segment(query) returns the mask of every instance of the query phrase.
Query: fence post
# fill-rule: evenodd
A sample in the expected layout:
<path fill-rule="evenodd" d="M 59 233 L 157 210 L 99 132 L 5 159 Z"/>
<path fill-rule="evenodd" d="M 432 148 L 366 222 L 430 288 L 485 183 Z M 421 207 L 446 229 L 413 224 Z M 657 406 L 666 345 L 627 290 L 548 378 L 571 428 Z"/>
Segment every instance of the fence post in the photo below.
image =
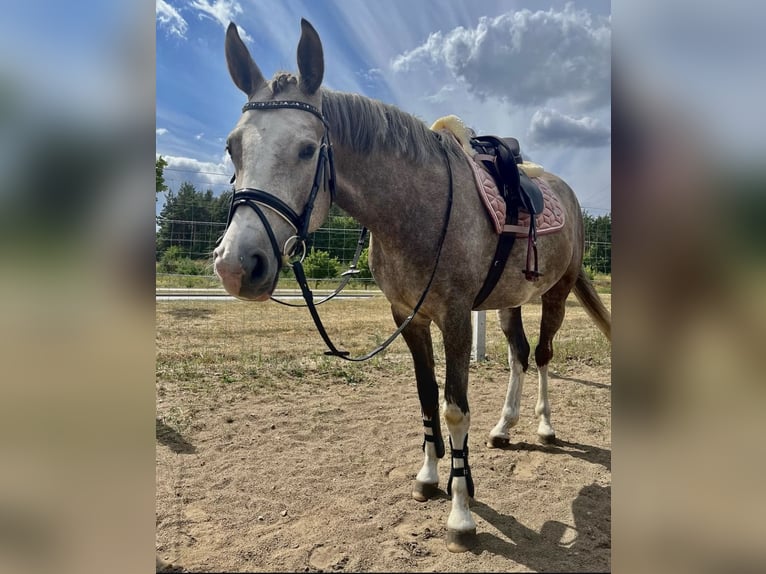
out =
<path fill-rule="evenodd" d="M 486 360 L 486 311 L 472 311 L 472 344 L 471 359 L 474 361 L 482 361 Z"/>

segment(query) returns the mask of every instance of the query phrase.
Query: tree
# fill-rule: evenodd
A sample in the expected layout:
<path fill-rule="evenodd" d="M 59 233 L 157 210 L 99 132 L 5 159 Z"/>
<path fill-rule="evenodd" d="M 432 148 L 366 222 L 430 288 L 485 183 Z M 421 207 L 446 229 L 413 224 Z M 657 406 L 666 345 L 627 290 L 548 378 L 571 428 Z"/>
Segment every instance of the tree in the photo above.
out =
<path fill-rule="evenodd" d="M 231 192 L 227 192 L 218 197 L 214 196 L 211 189 L 204 192 L 197 191 L 193 184 L 184 181 L 176 194 L 170 191 L 158 219 L 159 230 L 157 234 L 157 256 L 159 260 L 164 252 L 172 246 L 177 246 L 184 255 L 194 259 L 205 259 L 209 258 L 217 239 L 223 232 L 231 196 Z"/>
<path fill-rule="evenodd" d="M 214 200 L 211 209 L 212 221 L 220 223 L 224 223 L 226 222 L 234 190 L 233 186 L 232 189 L 224 192 Z"/>
<path fill-rule="evenodd" d="M 584 212 L 583 216 L 585 235 L 585 250 L 583 260 L 583 265 L 587 268 L 594 272 L 611 274 L 611 214 L 596 217 Z"/>
<path fill-rule="evenodd" d="M 156 193 L 167 191 L 168 189 L 164 179 L 164 169 L 168 164 L 166 160 L 161 156 L 156 160 Z"/>

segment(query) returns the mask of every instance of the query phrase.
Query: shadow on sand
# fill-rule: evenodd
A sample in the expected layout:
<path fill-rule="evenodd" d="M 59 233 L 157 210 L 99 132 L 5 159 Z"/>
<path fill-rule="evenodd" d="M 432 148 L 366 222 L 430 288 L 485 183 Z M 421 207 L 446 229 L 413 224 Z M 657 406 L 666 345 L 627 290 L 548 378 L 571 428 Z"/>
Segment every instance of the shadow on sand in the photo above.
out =
<path fill-rule="evenodd" d="M 547 454 L 562 455 L 568 455 L 585 461 L 594 464 L 599 464 L 611 472 L 611 450 L 605 449 L 599 447 L 561 440 L 557 438 L 553 443 L 544 445 L 536 443 L 528 443 L 524 442 L 514 443 L 493 447 L 500 450 L 517 451 L 530 451 L 543 452 Z"/>
<path fill-rule="evenodd" d="M 476 547 L 471 551 L 477 554 L 486 551 L 501 555 L 534 571 L 545 572 L 606 572 L 610 570 L 611 544 L 611 488 L 593 484 L 582 488 L 572 504 L 574 526 L 551 520 L 544 523 L 539 533 L 520 523 L 512 516 L 499 513 L 483 502 L 475 500 L 471 503 L 471 510 L 499 530 L 509 541 L 487 532 L 478 534 Z M 575 531 L 574 536 L 562 541 L 565 534 L 570 529 Z"/>
<path fill-rule="evenodd" d="M 176 453 L 181 454 L 192 454 L 196 452 L 196 448 L 174 429 L 158 419 L 156 419 L 156 438 L 158 442 L 166 446 Z"/>

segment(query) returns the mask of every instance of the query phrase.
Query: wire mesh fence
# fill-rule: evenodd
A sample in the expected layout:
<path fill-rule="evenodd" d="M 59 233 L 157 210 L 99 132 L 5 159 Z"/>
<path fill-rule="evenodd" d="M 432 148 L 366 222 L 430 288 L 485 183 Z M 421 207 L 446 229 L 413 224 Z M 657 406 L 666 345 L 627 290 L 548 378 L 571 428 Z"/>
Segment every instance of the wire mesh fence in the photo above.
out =
<path fill-rule="evenodd" d="M 213 273 L 212 255 L 217 239 L 226 231 L 219 212 L 216 221 L 194 220 L 197 215 L 209 213 L 209 208 L 197 206 L 183 206 L 190 217 L 186 219 L 171 219 L 160 215 L 157 219 L 156 268 L 158 287 L 218 287 L 219 283 Z M 307 277 L 318 284 L 333 281 L 346 271 L 354 258 L 360 238 L 361 226 L 352 218 L 335 207 L 326 224 L 309 237 L 304 267 Z M 611 273 L 611 215 L 605 210 L 586 208 L 583 212 L 585 227 L 584 265 L 590 274 Z M 363 250 L 357 266 L 359 270 L 352 283 L 364 288 L 374 285 L 367 261 L 369 236 L 364 239 Z M 289 269 L 285 269 L 282 284 L 290 281 Z"/>

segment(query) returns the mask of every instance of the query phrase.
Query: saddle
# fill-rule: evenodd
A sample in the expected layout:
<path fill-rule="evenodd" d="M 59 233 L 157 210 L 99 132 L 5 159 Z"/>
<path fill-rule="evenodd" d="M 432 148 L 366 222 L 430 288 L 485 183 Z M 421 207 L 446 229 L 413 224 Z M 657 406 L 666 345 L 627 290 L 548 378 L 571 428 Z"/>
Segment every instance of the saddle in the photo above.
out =
<path fill-rule="evenodd" d="M 476 153 L 474 160 L 482 163 L 495 180 L 506 205 L 506 225 L 511 228 L 517 224 L 520 208 L 530 214 L 530 222 L 527 245 L 526 268 L 522 270 L 527 280 L 534 281 L 541 275 L 538 271 L 538 260 L 536 242 L 536 215 L 543 213 L 544 205 L 542 190 L 517 166 L 523 163 L 518 139 L 510 137 L 502 138 L 490 135 L 472 137 L 469 142 Z M 483 286 L 473 303 L 474 309 L 488 297 L 501 275 L 515 239 L 515 232 L 503 232 L 500 237 L 493 261 Z M 534 256 L 534 268 L 530 268 L 532 252 Z"/>
<path fill-rule="evenodd" d="M 542 191 L 524 172 L 519 170 L 517 166 L 523 163 L 518 139 L 510 137 L 501 138 L 489 135 L 470 138 L 470 144 L 477 153 L 475 159 L 481 162 L 495 178 L 507 204 L 519 204 L 531 215 L 536 215 L 542 213 L 544 205 Z"/>

